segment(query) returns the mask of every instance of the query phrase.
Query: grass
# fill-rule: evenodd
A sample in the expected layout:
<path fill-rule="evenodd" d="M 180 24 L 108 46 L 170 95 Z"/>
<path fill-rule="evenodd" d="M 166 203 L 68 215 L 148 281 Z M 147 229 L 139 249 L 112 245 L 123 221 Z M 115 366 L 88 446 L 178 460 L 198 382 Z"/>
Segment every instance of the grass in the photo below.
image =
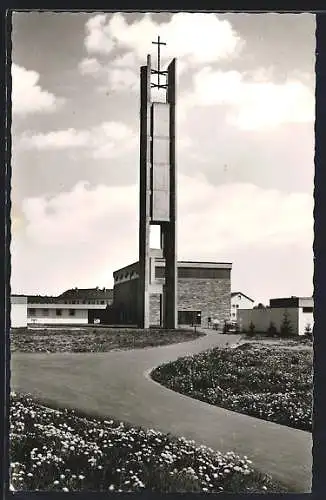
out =
<path fill-rule="evenodd" d="M 67 352 L 105 352 L 119 349 L 135 349 L 160 346 L 182 342 L 191 341 L 203 335 L 192 330 L 179 329 L 175 330 L 168 330 L 151 328 L 146 330 L 125 328 L 126 329 L 112 328 L 85 328 L 75 329 L 67 327 L 55 330 L 49 328 L 35 329 L 21 328 L 12 330 L 10 338 L 12 352 L 18 352 L 33 353 L 37 352 L 44 353 Z"/>
<path fill-rule="evenodd" d="M 217 406 L 302 430 L 311 431 L 312 427 L 312 349 L 299 349 L 280 345 L 272 346 L 249 342 L 234 349 L 215 349 L 190 357 L 180 358 L 176 361 L 162 365 L 154 370 L 151 375 L 154 380 L 169 388 L 181 393 Z"/>
<path fill-rule="evenodd" d="M 287 491 L 284 487 L 255 470 L 250 460 L 246 457 L 240 457 L 231 452 L 223 455 L 203 446 L 196 446 L 194 442 L 181 438 L 175 438 L 151 429 L 147 430 L 133 427 L 122 422 L 87 417 L 72 410 L 45 407 L 27 395 L 12 394 L 10 412 L 10 454 L 11 462 L 10 473 L 12 489 L 30 491 L 74 491 L 139 492 L 143 491 L 164 493 L 187 492 L 270 493 Z"/>

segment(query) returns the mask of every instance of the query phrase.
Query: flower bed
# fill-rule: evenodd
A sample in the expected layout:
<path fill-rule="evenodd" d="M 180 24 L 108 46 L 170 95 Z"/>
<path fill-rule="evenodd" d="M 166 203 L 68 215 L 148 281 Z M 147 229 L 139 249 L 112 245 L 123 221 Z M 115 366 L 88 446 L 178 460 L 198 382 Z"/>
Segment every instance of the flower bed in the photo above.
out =
<path fill-rule="evenodd" d="M 154 329 L 143 330 L 139 329 L 97 328 L 88 328 L 74 329 L 68 328 L 56 329 L 30 329 L 24 328 L 22 329 L 12 330 L 10 339 L 11 343 L 11 351 L 30 352 L 45 352 L 49 353 L 62 352 L 105 352 L 117 349 L 129 349 L 151 347 L 159 346 L 192 340 L 203 335 L 192 330 L 174 330 Z"/>
<path fill-rule="evenodd" d="M 235 349 L 214 349 L 192 357 L 181 358 L 176 361 L 161 366 L 154 370 L 151 375 L 153 379 L 169 388 L 181 393 L 217 406 L 299 429 L 311 431 L 312 425 L 312 350 L 291 351 L 287 348 L 253 345 L 247 343 Z"/>
<path fill-rule="evenodd" d="M 238 493 L 269 492 L 281 492 L 287 491 L 267 477 L 255 471 L 247 457 L 241 458 L 232 453 L 222 454 L 204 447 L 199 447 L 183 438 L 173 439 L 169 436 L 153 430 L 145 430 L 131 427 L 123 423 L 83 417 L 70 410 L 51 409 L 40 405 L 29 396 L 12 394 L 10 413 L 10 426 L 11 484 L 14 490 L 33 490 L 79 491 L 83 490 L 127 492 L 151 491 L 160 492 L 234 492 Z"/>

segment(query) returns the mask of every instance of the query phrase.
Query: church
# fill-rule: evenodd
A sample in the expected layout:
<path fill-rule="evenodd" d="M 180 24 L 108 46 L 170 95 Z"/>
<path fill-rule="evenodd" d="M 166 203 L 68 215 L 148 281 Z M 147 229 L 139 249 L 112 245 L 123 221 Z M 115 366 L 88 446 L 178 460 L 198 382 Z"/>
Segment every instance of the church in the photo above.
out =
<path fill-rule="evenodd" d="M 108 325 L 131 325 L 141 328 L 156 326 L 171 329 L 184 325 L 199 325 L 207 327 L 210 322 L 217 321 L 221 323 L 230 319 L 231 296 L 231 263 L 187 261 L 178 261 L 176 244 L 177 238 L 176 113 L 177 96 L 176 87 L 176 58 L 171 61 L 165 71 L 160 68 L 160 46 L 165 44 L 159 40 L 154 43 L 158 46 L 157 69 L 152 68 L 151 55 L 147 55 L 147 63 L 140 68 L 140 151 L 139 174 L 139 260 L 113 273 L 114 285 L 109 301 L 107 301 L 107 292 L 90 291 L 83 297 L 78 290 L 68 291 L 58 297 L 39 297 L 33 298 L 13 297 L 12 305 L 20 319 L 16 323 L 43 324 L 89 324 L 100 323 Z M 150 234 L 152 225 L 158 227 L 160 232 L 160 249 L 150 249 Z"/>
<path fill-rule="evenodd" d="M 216 319 L 221 323 L 230 319 L 231 283 L 232 263 L 205 262 L 177 261 L 177 286 L 178 326 L 195 325 L 200 325 L 207 328 L 209 323 Z M 112 306 L 117 322 L 124 324 L 138 324 L 140 307 L 139 300 L 139 261 L 114 272 L 113 302 Z M 150 260 L 150 274 L 148 291 L 149 295 L 149 326 L 161 326 L 163 322 L 164 307 L 165 263 L 163 258 L 152 256 Z"/>

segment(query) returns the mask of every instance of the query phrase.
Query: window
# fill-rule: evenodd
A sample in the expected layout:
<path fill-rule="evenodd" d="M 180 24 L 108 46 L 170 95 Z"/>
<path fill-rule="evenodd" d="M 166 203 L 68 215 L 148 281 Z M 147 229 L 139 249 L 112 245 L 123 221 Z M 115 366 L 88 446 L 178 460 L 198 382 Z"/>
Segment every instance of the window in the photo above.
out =
<path fill-rule="evenodd" d="M 178 320 L 179 324 L 184 325 L 201 325 L 201 311 L 178 311 Z"/>
<path fill-rule="evenodd" d="M 105 303 L 104 300 L 101 300 L 100 303 L 103 304 Z"/>
<path fill-rule="evenodd" d="M 313 311 L 313 307 L 303 307 L 303 313 L 312 313 Z"/>
<path fill-rule="evenodd" d="M 235 308 L 237 306 L 234 304 L 232 304 L 232 307 Z"/>
<path fill-rule="evenodd" d="M 36 311 L 35 310 L 34 308 L 31 308 L 29 309 L 28 310 L 30 316 L 35 316 Z"/>
<path fill-rule="evenodd" d="M 49 314 L 49 310 L 47 309 L 43 309 L 43 316 L 48 316 Z"/>
<path fill-rule="evenodd" d="M 239 308 L 239 304 L 238 305 L 237 303 L 236 308 Z"/>
<path fill-rule="evenodd" d="M 72 300 L 72 304 L 75 304 L 75 300 Z"/>
<path fill-rule="evenodd" d="M 69 309 L 69 316 L 75 316 L 75 309 Z"/>
<path fill-rule="evenodd" d="M 56 316 L 62 316 L 62 309 L 56 309 Z"/>

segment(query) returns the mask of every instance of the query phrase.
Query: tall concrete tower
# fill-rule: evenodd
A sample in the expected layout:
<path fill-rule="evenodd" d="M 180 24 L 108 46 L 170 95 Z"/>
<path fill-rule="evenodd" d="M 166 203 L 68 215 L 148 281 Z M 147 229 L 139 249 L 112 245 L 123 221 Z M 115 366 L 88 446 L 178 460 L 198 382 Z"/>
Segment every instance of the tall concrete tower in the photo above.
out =
<path fill-rule="evenodd" d="M 139 319 L 138 323 L 141 328 L 148 328 L 150 323 L 150 294 L 153 290 L 152 280 L 155 275 L 155 258 L 159 257 L 165 259 L 165 280 L 161 297 L 161 325 L 165 328 L 173 329 L 177 327 L 177 268 L 176 235 L 176 164 L 175 135 L 176 81 L 176 59 L 172 60 L 166 71 L 162 71 L 160 65 L 160 46 L 165 45 L 158 36 L 158 41 L 154 42 L 158 46 L 157 69 L 152 69 L 150 55 L 147 56 L 147 65 L 140 68 L 140 76 L 141 95 L 140 102 L 140 196 L 139 219 Z M 150 249 L 150 229 L 152 225 L 160 225 L 161 242 L 159 251 Z M 159 101 L 152 101 L 151 94 L 151 88 L 157 88 L 161 96 Z M 155 78 L 156 82 L 151 81 Z"/>

